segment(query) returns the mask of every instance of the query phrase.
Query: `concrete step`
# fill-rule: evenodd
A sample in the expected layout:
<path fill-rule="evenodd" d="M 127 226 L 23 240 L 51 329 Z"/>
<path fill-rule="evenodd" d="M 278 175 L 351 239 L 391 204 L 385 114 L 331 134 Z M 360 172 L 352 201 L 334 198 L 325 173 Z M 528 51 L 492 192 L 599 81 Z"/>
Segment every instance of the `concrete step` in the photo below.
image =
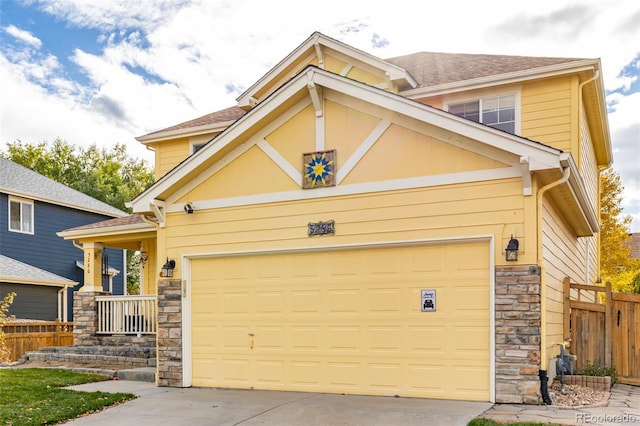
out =
<path fill-rule="evenodd" d="M 140 368 L 121 370 L 116 371 L 116 377 L 122 380 L 127 380 L 147 382 L 155 383 L 156 371 L 155 367 L 143 367 L 145 368 Z"/>

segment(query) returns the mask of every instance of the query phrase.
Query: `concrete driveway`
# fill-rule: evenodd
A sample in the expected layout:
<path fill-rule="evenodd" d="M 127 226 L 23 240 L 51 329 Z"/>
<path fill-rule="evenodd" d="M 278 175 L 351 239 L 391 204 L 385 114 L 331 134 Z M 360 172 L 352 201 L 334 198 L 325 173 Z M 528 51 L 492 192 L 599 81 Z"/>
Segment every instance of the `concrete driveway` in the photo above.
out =
<path fill-rule="evenodd" d="M 151 383 L 122 380 L 116 380 L 69 387 L 76 390 L 133 393 L 139 397 L 134 400 L 67 423 L 73 425 L 111 426 L 142 425 L 245 425 L 306 425 L 404 425 L 464 425 L 491 407 L 492 403 L 422 399 L 269 391 L 209 389 L 195 388 L 160 388 Z"/>

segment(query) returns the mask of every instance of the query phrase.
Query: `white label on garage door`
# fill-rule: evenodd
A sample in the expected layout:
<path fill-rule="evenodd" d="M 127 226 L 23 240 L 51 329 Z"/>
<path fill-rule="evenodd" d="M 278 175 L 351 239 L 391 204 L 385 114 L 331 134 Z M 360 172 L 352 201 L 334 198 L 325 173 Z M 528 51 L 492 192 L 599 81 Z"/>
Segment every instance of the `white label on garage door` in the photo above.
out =
<path fill-rule="evenodd" d="M 427 312 L 436 311 L 436 289 L 426 289 L 428 290 L 423 289 L 421 292 L 421 308 L 422 312 Z"/>

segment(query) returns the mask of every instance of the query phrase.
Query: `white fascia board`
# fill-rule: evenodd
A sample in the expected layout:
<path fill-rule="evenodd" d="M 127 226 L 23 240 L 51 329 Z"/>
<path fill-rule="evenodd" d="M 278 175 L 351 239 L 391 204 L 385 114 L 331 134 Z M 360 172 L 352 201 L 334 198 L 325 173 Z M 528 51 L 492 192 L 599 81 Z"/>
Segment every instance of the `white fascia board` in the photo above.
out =
<path fill-rule="evenodd" d="M 156 232 L 156 227 L 147 223 L 141 224 L 133 224 L 116 226 L 85 229 L 64 231 L 57 232 L 56 235 L 65 239 L 66 240 L 72 240 L 86 238 L 101 237 L 115 235 L 125 235 L 137 233 Z"/>
<path fill-rule="evenodd" d="M 130 202 L 133 213 L 149 212 L 149 204 L 161 194 L 180 180 L 190 171 L 206 162 L 210 157 L 214 155 L 245 132 L 257 121 L 262 119 L 279 107 L 281 103 L 292 97 L 297 93 L 303 90 L 308 93 L 307 84 L 307 73 L 300 73 L 298 76 L 272 94 L 268 102 L 263 102 L 252 109 L 250 114 L 245 115 L 233 123 L 215 142 L 206 145 L 196 153 L 190 156 L 161 178 L 147 190 Z"/>
<path fill-rule="evenodd" d="M 250 100 L 253 94 L 272 80 L 273 76 L 290 65 L 307 51 L 313 49 L 315 44 L 320 44 L 356 60 L 382 70 L 393 81 L 404 79 L 413 87 L 417 86 L 415 79 L 404 69 L 374 56 L 316 32 L 294 50 L 236 99 L 239 107 L 250 106 Z"/>
<path fill-rule="evenodd" d="M 582 60 L 542 67 L 483 77 L 431 86 L 403 91 L 399 94 L 411 99 L 440 95 L 462 91 L 472 90 L 509 84 L 520 83 L 524 81 L 557 76 L 584 71 L 594 70 L 598 63 L 597 60 L 590 59 Z"/>
<path fill-rule="evenodd" d="M 168 131 L 164 132 L 154 133 L 141 136 L 134 138 L 139 142 L 146 144 L 162 141 L 172 138 L 197 136 L 209 133 L 222 132 L 236 120 L 231 120 L 229 121 L 219 122 L 212 124 Z"/>
<path fill-rule="evenodd" d="M 78 284 L 78 282 L 72 281 L 55 281 L 43 280 L 24 278 L 12 276 L 0 276 L 0 282 L 15 284 L 21 284 L 34 285 L 56 287 L 69 287 L 74 286 Z"/>
<path fill-rule="evenodd" d="M 109 212 L 99 209 L 97 209 L 64 201 L 51 199 L 43 196 L 21 191 L 16 191 L 13 189 L 0 187 L 0 193 L 4 193 L 9 195 L 46 203 L 75 209 L 80 211 L 99 214 L 115 218 L 128 216 L 130 214 L 123 212 L 120 214 L 116 214 L 113 212 Z"/>
<path fill-rule="evenodd" d="M 347 94 L 356 98 L 394 111 L 398 113 L 484 143 L 513 154 L 518 157 L 529 157 L 531 171 L 553 169 L 560 169 L 559 158 L 560 151 L 556 149 L 490 127 L 482 124 L 476 123 L 443 111 L 394 94 L 359 83 L 349 79 L 339 78 L 333 75 L 318 71 L 314 77 L 317 84 Z"/>

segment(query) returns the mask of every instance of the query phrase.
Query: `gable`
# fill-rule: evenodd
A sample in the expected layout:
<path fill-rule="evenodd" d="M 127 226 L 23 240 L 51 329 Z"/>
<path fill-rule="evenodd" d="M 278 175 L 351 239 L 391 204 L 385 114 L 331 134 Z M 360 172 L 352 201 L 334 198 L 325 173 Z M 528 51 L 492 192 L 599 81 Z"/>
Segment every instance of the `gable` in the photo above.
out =
<path fill-rule="evenodd" d="M 310 65 L 377 87 L 381 87 L 394 92 L 415 87 L 417 83 L 405 69 L 386 61 L 380 59 L 316 32 L 312 35 L 246 91 L 237 100 L 239 108 L 249 109 L 256 105 L 305 68 Z"/>
<path fill-rule="evenodd" d="M 530 173 L 536 170 L 561 169 L 557 150 L 452 115 L 390 93 L 322 70 L 311 68 L 290 81 L 266 101 L 257 106 L 200 151 L 183 162 L 133 201 L 134 212 L 147 212 L 154 202 L 166 203 L 166 212 L 183 210 L 181 202 L 207 200 L 206 207 L 274 200 L 267 194 L 276 194 L 278 199 L 302 199 L 322 196 L 460 183 L 494 179 L 521 177 L 524 185 L 530 184 Z M 303 170 L 302 154 L 333 149 L 337 152 L 334 187 L 302 190 Z"/>

